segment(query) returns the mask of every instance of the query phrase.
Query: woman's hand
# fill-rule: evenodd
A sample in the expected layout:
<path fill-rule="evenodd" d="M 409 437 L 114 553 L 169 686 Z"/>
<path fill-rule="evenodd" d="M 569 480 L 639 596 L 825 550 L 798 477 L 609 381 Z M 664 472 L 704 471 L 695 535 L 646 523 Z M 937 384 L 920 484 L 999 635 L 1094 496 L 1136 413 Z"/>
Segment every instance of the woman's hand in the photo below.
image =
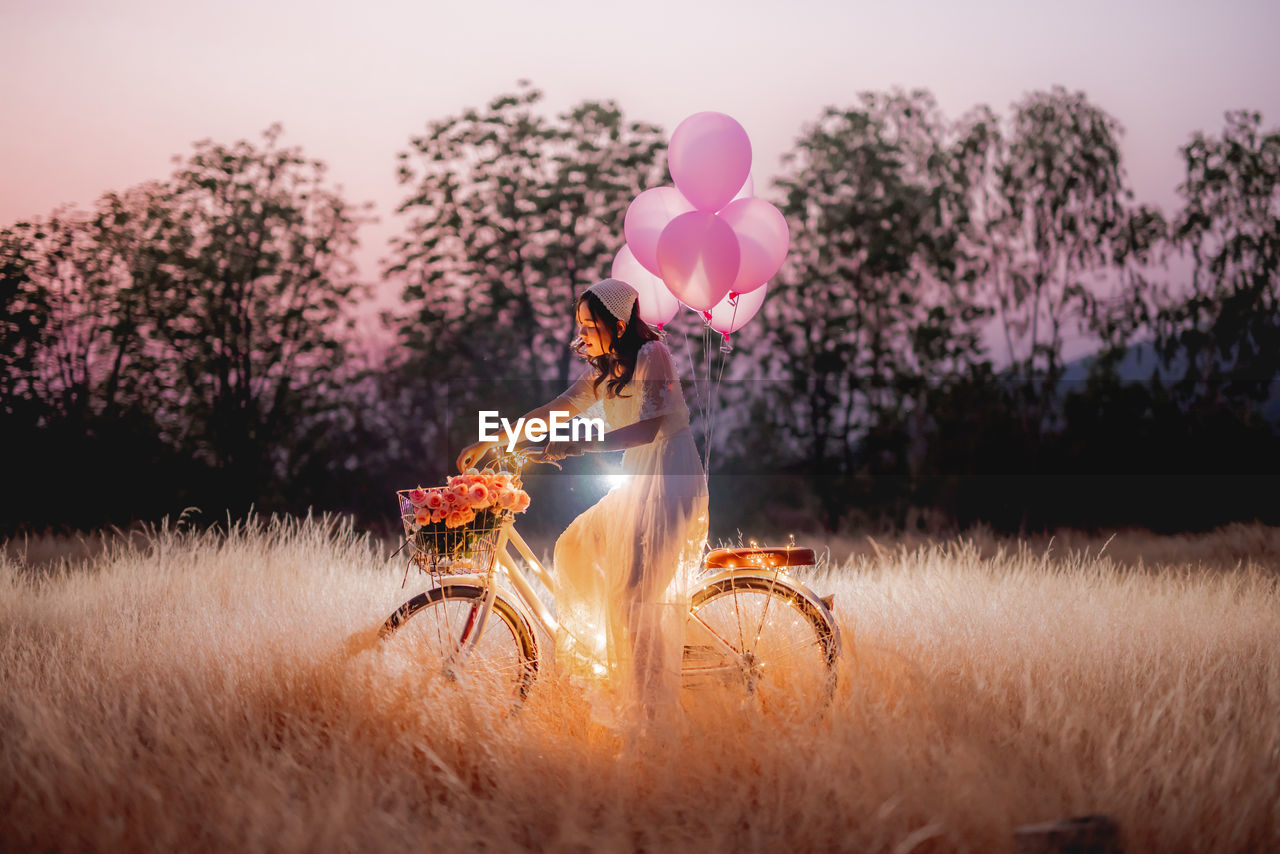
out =
<path fill-rule="evenodd" d="M 584 452 L 579 442 L 570 441 L 566 442 L 552 442 L 547 444 L 540 458 L 542 461 L 555 462 L 561 460 L 568 456 L 576 456 L 580 455 Z"/>
<path fill-rule="evenodd" d="M 491 449 L 501 443 L 497 441 L 481 441 L 472 444 L 463 449 L 459 455 L 456 462 L 459 472 L 464 472 L 468 469 L 476 466 L 479 460 Z"/>

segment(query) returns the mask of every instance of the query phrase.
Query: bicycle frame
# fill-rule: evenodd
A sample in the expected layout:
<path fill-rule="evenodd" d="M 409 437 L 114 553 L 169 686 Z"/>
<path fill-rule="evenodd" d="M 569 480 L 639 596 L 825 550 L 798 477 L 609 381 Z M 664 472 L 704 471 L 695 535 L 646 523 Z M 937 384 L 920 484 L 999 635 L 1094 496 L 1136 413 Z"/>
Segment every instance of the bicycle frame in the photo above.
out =
<path fill-rule="evenodd" d="M 550 590 L 555 591 L 555 577 L 537 558 L 527 543 L 514 527 L 514 520 L 503 523 L 495 549 L 496 561 L 516 598 L 521 614 L 553 640 L 552 655 L 556 641 L 568 638 L 573 649 L 598 666 L 603 664 L 590 651 L 590 645 L 563 627 L 541 600 L 507 548 L 512 545 L 537 579 Z M 727 569 L 701 580 L 701 585 L 710 586 L 728 579 L 759 580 L 800 597 L 825 616 L 835 633 L 835 649 L 839 651 L 841 644 L 838 626 L 830 609 L 830 602 L 818 596 L 779 567 L 754 569 L 750 568 Z M 466 655 L 482 634 L 497 595 L 498 587 L 491 575 L 445 575 L 437 580 L 439 586 L 467 585 L 485 588 L 486 594 L 479 609 L 472 614 L 464 630 L 458 654 Z M 715 632 L 709 630 L 707 638 L 727 660 L 737 662 L 742 655 Z M 699 677 L 736 673 L 740 670 L 740 664 L 728 664 L 718 667 L 698 668 Z"/>

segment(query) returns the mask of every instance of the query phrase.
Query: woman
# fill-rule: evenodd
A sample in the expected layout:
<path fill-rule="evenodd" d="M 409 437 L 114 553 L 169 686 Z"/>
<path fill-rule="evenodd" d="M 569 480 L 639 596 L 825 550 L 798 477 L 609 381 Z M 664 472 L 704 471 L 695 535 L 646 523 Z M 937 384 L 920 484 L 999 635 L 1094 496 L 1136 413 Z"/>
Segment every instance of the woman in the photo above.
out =
<path fill-rule="evenodd" d="M 557 541 L 554 554 L 559 617 L 566 630 L 613 664 L 620 686 L 650 706 L 672 699 L 678 684 L 688 578 L 700 559 L 707 533 L 707 493 L 705 476 L 689 425 L 689 414 L 670 352 L 657 334 L 639 317 L 636 290 L 618 279 L 605 279 L 589 287 L 575 306 L 578 331 L 574 346 L 592 367 L 557 398 L 525 415 L 546 420 L 552 411 L 603 416 L 607 430 L 603 440 L 551 443 L 543 456 L 550 461 L 587 452 L 625 450 L 622 463 L 627 480 L 574 520 Z M 460 471 L 469 468 L 497 442 L 479 442 L 464 449 L 457 460 Z"/>

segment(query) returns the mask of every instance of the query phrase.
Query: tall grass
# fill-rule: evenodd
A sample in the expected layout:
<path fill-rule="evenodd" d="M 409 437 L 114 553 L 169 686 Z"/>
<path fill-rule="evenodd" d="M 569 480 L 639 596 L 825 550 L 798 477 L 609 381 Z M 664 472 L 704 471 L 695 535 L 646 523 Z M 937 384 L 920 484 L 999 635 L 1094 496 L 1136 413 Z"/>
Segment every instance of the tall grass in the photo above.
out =
<path fill-rule="evenodd" d="M 141 537 L 108 539 L 74 558 L 48 563 L 9 543 L 0 570 L 0 850 L 374 850 L 390 848 L 585 851 L 745 850 L 1010 851 L 1016 825 L 1101 811 L 1118 821 L 1126 851 L 1245 851 L 1280 848 L 1280 586 L 1273 566 L 1250 562 L 1250 552 L 1280 554 L 1278 531 L 1250 526 L 1190 540 L 1142 540 L 1159 562 L 1144 560 L 1138 545 L 1119 560 L 1100 541 L 1035 547 L 990 539 L 861 547 L 808 579 L 819 593 L 835 593 L 846 646 L 835 701 L 799 719 L 774 720 L 719 694 L 694 699 L 672 726 L 607 728 L 576 686 L 548 674 L 518 714 L 468 706 L 456 688 L 359 643 L 408 594 L 376 545 L 340 523 L 316 520 L 250 522 L 220 534 L 161 528 Z"/>

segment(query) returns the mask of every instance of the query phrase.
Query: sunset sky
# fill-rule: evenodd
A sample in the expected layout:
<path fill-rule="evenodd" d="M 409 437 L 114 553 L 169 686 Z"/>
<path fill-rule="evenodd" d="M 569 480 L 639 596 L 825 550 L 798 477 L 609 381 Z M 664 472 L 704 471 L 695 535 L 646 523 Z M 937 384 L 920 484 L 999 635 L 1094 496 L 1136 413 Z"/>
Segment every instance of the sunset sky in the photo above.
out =
<path fill-rule="evenodd" d="M 398 227 L 390 211 L 404 195 L 394 181 L 395 155 L 429 120 L 484 103 L 524 77 L 546 92 L 548 109 L 557 110 L 587 98 L 617 100 L 629 118 L 655 121 L 669 131 L 688 114 L 707 109 L 724 111 L 742 122 L 754 144 L 757 193 L 764 196 L 781 154 L 825 105 L 852 105 L 860 90 L 922 87 L 931 90 L 951 119 L 984 102 L 1003 114 L 1024 92 L 1057 84 L 1083 92 L 1123 124 L 1126 166 L 1138 199 L 1172 209 L 1180 176 L 1177 149 L 1197 129 L 1220 132 L 1225 109 L 1259 109 L 1268 128 L 1280 124 L 1280 3 L 1270 0 L 1033 3 L 993 0 L 978 2 L 703 2 L 593 3 L 561 1 L 472 3 L 227 0 L 216 5 L 165 0 L 3 0 L 0 4 L 0 115 L 0 225 L 49 212 L 64 202 L 87 205 L 104 192 L 170 174 L 172 154 L 188 154 L 195 139 L 255 139 L 272 121 L 284 124 L 284 140 L 327 162 L 349 201 L 373 201 L 382 223 L 366 227 L 360 259 L 365 276 L 373 278 L 387 239 Z"/>

